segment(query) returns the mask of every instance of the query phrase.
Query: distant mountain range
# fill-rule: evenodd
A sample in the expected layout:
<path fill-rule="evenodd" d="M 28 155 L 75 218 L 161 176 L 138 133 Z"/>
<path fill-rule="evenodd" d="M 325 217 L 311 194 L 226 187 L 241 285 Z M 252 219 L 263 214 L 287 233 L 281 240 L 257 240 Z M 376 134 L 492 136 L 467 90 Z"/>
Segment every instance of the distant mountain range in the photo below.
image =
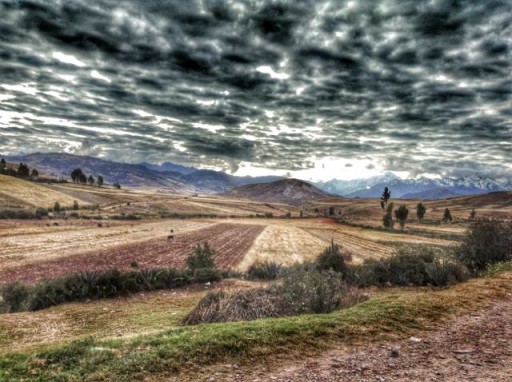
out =
<path fill-rule="evenodd" d="M 449 177 L 438 179 L 423 178 L 413 179 L 402 179 L 389 172 L 381 176 L 361 180 L 343 181 L 334 179 L 327 182 L 315 184 L 321 189 L 328 192 L 342 196 L 351 198 L 355 197 L 368 198 L 380 197 L 384 188 L 387 187 L 391 189 L 393 198 L 434 199 L 441 199 L 465 195 L 480 194 L 501 191 L 508 191 L 512 190 L 512 181 L 508 180 L 497 180 L 476 176 L 456 178 Z"/>
<path fill-rule="evenodd" d="M 20 156 L 4 156 L 7 161 L 16 163 L 21 162 L 25 163 L 31 168 L 37 168 L 40 173 L 53 177 L 66 179 L 70 180 L 70 175 L 74 168 L 81 168 L 86 175 L 102 176 L 108 184 L 119 183 L 123 186 L 132 187 L 147 187 L 167 190 L 172 192 L 185 193 L 197 192 L 202 193 L 220 193 L 228 191 L 236 187 L 249 184 L 270 182 L 284 178 L 274 176 L 252 177 L 238 177 L 218 171 L 204 170 L 168 163 L 156 165 L 146 163 L 140 164 L 133 164 L 119 163 L 94 157 L 55 153 L 36 153 Z"/>
<path fill-rule="evenodd" d="M 40 173 L 59 178 L 70 179 L 71 170 L 81 168 L 87 175 L 91 174 L 95 177 L 102 175 L 107 183 L 118 183 L 127 187 L 149 187 L 179 193 L 226 193 L 241 186 L 273 182 L 286 179 L 278 176 L 246 177 L 234 176 L 220 171 L 204 170 L 167 162 L 159 165 L 147 163 L 135 164 L 120 163 L 93 157 L 54 153 L 37 153 L 21 156 L 4 156 L 7 161 L 17 163 L 22 162 L 28 164 L 30 168 L 37 168 Z M 319 182 L 313 185 L 327 194 L 349 197 L 372 198 L 380 197 L 384 188 L 391 188 L 392 198 L 441 199 L 466 195 L 512 190 L 512 180 L 499 180 L 475 176 L 469 177 L 432 179 L 428 178 L 402 179 L 390 172 L 367 179 L 360 179 L 347 181 L 335 179 L 325 182 Z M 284 187 L 283 191 L 294 189 L 299 193 L 300 187 Z M 238 191 L 242 195 L 246 189 Z M 264 192 L 264 187 L 259 190 Z"/>

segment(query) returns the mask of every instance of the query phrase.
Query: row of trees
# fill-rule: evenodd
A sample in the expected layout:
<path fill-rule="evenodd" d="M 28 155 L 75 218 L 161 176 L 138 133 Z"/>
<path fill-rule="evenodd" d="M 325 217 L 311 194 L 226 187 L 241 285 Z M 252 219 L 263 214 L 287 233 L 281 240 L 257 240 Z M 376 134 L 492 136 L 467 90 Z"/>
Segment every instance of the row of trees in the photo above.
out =
<path fill-rule="evenodd" d="M 391 197 L 391 191 L 386 186 L 381 197 L 380 205 L 384 213 L 383 218 L 383 226 L 389 229 L 392 229 L 395 223 L 393 216 L 394 211 L 395 218 L 399 223 L 402 230 L 404 229 L 407 218 L 408 218 L 409 210 L 405 204 L 401 205 L 397 209 L 393 211 L 394 203 L 389 201 Z M 421 223 L 427 211 L 426 206 L 421 202 L 416 205 L 416 215 L 420 223 Z M 453 220 L 449 208 L 445 208 L 443 216 L 443 222 L 450 222 Z M 473 209 L 470 215 L 470 219 L 474 219 L 476 215 L 476 211 Z"/>
<path fill-rule="evenodd" d="M 19 164 L 17 170 L 11 167 L 8 167 L 6 162 L 3 157 L 0 161 L 0 174 L 28 179 L 35 179 L 39 177 L 39 173 L 37 169 L 30 170 L 26 164 L 22 163 Z"/>
<path fill-rule="evenodd" d="M 97 176 L 96 180 L 92 175 L 86 176 L 80 168 L 75 168 L 71 173 L 71 177 L 73 182 L 79 184 L 87 184 L 87 183 L 92 186 L 97 183 L 98 187 L 102 187 L 104 183 L 104 179 L 101 175 Z"/>

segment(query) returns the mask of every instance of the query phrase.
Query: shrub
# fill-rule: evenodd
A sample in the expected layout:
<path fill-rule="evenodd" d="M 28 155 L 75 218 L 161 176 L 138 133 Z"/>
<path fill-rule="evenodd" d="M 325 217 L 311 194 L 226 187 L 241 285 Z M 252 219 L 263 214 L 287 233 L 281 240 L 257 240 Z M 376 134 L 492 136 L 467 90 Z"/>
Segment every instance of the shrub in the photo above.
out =
<path fill-rule="evenodd" d="M 32 213 L 25 210 L 0 210 L 0 219 L 32 219 L 36 218 L 36 215 Z"/>
<path fill-rule="evenodd" d="M 469 275 L 466 268 L 460 264 L 448 259 L 440 259 L 438 260 L 426 265 L 426 272 L 428 276 L 429 283 L 435 286 L 444 286 L 454 284 L 465 281 L 469 278 Z"/>
<path fill-rule="evenodd" d="M 348 270 L 346 279 L 350 283 L 362 287 L 392 285 L 414 285 L 423 286 L 427 285 L 442 286 L 464 281 L 468 278 L 466 267 L 454 260 L 447 259 L 447 255 L 441 250 L 431 247 L 411 248 L 403 247 L 398 250 L 396 254 L 388 258 L 378 260 L 372 259 L 365 260 L 364 264 L 350 267 Z"/>
<path fill-rule="evenodd" d="M 252 264 L 249 268 L 247 273 L 247 277 L 251 280 L 257 279 L 266 280 L 273 280 L 277 279 L 279 275 L 282 268 L 282 265 L 278 263 L 270 261 L 263 262 L 259 262 Z"/>
<path fill-rule="evenodd" d="M 215 269 L 211 268 L 199 268 L 195 270 L 193 274 L 193 278 L 194 282 L 199 283 L 213 282 L 218 281 L 222 279 L 222 275 L 221 272 Z"/>
<path fill-rule="evenodd" d="M 7 313 L 12 312 L 17 312 L 23 310 L 23 306 L 27 299 L 29 295 L 29 288 L 22 284 L 18 283 L 15 283 L 4 286 L 1 291 L 1 294 L 3 302 L 3 308 Z"/>
<path fill-rule="evenodd" d="M 342 298 L 348 288 L 343 282 L 339 274 L 331 269 L 323 272 L 318 271 L 315 264 L 308 263 L 288 268 L 284 275 L 281 293 L 287 309 L 290 315 L 306 313 L 328 313 L 342 306 Z"/>
<path fill-rule="evenodd" d="M 338 273 L 333 271 L 319 272 L 314 263 L 292 266 L 286 270 L 282 284 L 274 284 L 264 288 L 238 291 L 230 294 L 223 292 L 211 292 L 201 300 L 198 304 L 183 320 L 183 324 L 192 324 L 235 321 L 244 321 L 272 317 L 292 316 L 307 313 L 327 313 L 340 308 L 348 307 L 364 300 L 364 296 L 358 290 L 348 288 L 341 280 Z"/>
<path fill-rule="evenodd" d="M 193 253 L 187 259 L 187 263 L 188 267 L 192 273 L 199 269 L 215 269 L 215 263 L 213 257 L 215 253 L 213 249 L 209 245 L 206 241 L 202 247 L 200 244 L 196 245 Z"/>
<path fill-rule="evenodd" d="M 59 201 L 55 202 L 53 209 L 54 212 L 59 212 L 61 211 L 61 207 L 59 202 L 57 202 Z"/>
<path fill-rule="evenodd" d="M 35 216 L 39 218 L 41 218 L 47 216 L 48 216 L 48 209 L 42 207 L 38 207 L 35 212 Z"/>
<path fill-rule="evenodd" d="M 115 269 L 98 272 L 83 272 L 52 280 L 45 280 L 34 286 L 27 286 L 20 284 L 10 284 L 2 288 L 1 294 L 3 301 L 0 310 L 9 312 L 14 311 L 28 310 L 32 311 L 39 310 L 63 303 L 88 299 L 98 299 L 115 297 L 137 292 L 179 287 L 199 281 L 191 277 L 190 272 L 186 270 L 180 270 L 172 268 L 145 269 L 138 271 L 121 272 Z M 201 280 L 216 281 L 220 275 L 216 270 L 199 270 Z"/>
<path fill-rule="evenodd" d="M 330 270 L 344 274 L 346 273 L 347 268 L 344 257 L 341 252 L 339 245 L 334 243 L 333 239 L 331 245 L 324 250 L 316 260 L 317 269 L 321 271 L 325 271 Z"/>
<path fill-rule="evenodd" d="M 462 243 L 456 250 L 458 259 L 464 264 L 474 273 L 478 273 L 486 269 L 489 265 L 501 262 L 512 260 L 512 225 L 489 220 L 484 220 L 473 223 L 463 239 Z"/>

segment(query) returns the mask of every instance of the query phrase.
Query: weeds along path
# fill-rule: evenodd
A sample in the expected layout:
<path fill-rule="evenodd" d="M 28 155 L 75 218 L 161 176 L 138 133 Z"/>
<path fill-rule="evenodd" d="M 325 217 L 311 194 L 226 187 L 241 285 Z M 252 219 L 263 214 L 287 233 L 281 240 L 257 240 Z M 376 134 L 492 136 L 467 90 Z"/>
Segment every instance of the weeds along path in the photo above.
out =
<path fill-rule="evenodd" d="M 60 221 L 58 226 L 44 227 L 28 222 L 12 229 L 0 230 L 0 271 L 6 270 L 16 266 L 34 264 L 72 255 L 115 247 L 122 243 L 128 243 L 132 244 L 158 238 L 167 238 L 171 230 L 177 233 L 204 228 L 212 224 L 191 220 L 162 220 L 155 222 L 136 222 L 119 224 L 119 222 L 102 222 L 103 227 L 98 227 L 97 222 L 92 225 L 81 225 L 72 221 Z M 22 234 L 24 229 L 27 234 Z"/>
<path fill-rule="evenodd" d="M 131 263 L 136 262 L 139 268 L 174 267 L 186 267 L 186 258 L 192 253 L 194 246 L 207 241 L 216 252 L 215 261 L 218 267 L 222 269 L 234 268 L 241 260 L 264 227 L 256 225 L 240 225 L 225 223 L 221 223 L 200 229 L 174 234 L 174 238 L 170 239 L 166 236 L 155 239 L 115 246 L 107 249 L 98 249 L 55 259 L 0 269 L 0 283 L 6 283 L 18 281 L 26 283 L 34 283 L 44 278 L 54 278 L 82 271 L 96 271 L 114 268 L 125 270 L 131 269 Z"/>

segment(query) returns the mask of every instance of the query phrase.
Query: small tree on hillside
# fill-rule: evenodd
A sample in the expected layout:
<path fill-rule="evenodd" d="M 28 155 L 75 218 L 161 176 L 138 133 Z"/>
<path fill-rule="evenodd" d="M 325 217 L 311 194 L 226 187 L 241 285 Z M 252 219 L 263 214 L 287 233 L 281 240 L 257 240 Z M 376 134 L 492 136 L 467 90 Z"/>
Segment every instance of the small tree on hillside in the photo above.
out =
<path fill-rule="evenodd" d="M 104 180 L 102 176 L 100 174 L 97 178 L 97 185 L 100 187 L 102 187 L 103 183 L 104 185 Z"/>
<path fill-rule="evenodd" d="M 334 216 L 335 214 L 335 210 L 334 206 L 331 206 L 329 209 L 329 216 Z"/>
<path fill-rule="evenodd" d="M 420 223 L 421 223 L 425 214 L 427 210 L 426 206 L 420 202 L 420 203 L 417 204 L 416 211 L 417 217 Z"/>
<path fill-rule="evenodd" d="M 388 229 L 393 229 L 394 223 L 393 217 L 392 214 L 393 206 L 393 202 L 389 203 L 387 207 L 386 212 L 383 216 L 383 225 Z"/>
<path fill-rule="evenodd" d="M 470 213 L 470 220 L 474 220 L 476 216 L 476 212 L 474 208 L 473 208 L 471 212 Z"/>
<path fill-rule="evenodd" d="M 406 206 L 407 205 L 401 205 L 398 209 L 394 211 L 396 219 L 399 221 L 400 226 L 403 232 L 405 225 L 405 223 L 407 219 L 409 210 L 408 209 Z"/>
<path fill-rule="evenodd" d="M 119 189 L 121 189 L 121 185 L 119 183 L 115 183 L 113 184 L 114 188 Z"/>
<path fill-rule="evenodd" d="M 443 222 L 451 222 L 453 220 L 451 214 L 450 210 L 447 208 L 445 208 L 443 216 Z"/>
<path fill-rule="evenodd" d="M 381 197 L 381 201 L 380 204 L 383 211 L 385 210 L 388 204 L 388 202 L 391 196 L 391 191 L 387 188 L 386 186 Z"/>
<path fill-rule="evenodd" d="M 6 162 L 4 158 L 3 157 L 0 161 L 0 171 L 3 171 L 6 167 Z"/>
<path fill-rule="evenodd" d="M 39 176 L 39 174 L 37 170 L 35 169 L 34 168 L 31 172 L 30 177 L 33 179 L 37 179 Z"/>
<path fill-rule="evenodd" d="M 57 202 L 59 201 L 55 202 L 53 209 L 55 212 L 59 212 L 61 211 L 61 207 L 59 202 Z"/>
<path fill-rule="evenodd" d="M 88 180 L 89 185 L 92 186 L 94 185 L 95 181 L 94 177 L 91 175 L 89 175 Z"/>
<path fill-rule="evenodd" d="M 79 205 L 77 201 L 75 199 L 73 202 L 73 210 L 79 210 Z"/>

